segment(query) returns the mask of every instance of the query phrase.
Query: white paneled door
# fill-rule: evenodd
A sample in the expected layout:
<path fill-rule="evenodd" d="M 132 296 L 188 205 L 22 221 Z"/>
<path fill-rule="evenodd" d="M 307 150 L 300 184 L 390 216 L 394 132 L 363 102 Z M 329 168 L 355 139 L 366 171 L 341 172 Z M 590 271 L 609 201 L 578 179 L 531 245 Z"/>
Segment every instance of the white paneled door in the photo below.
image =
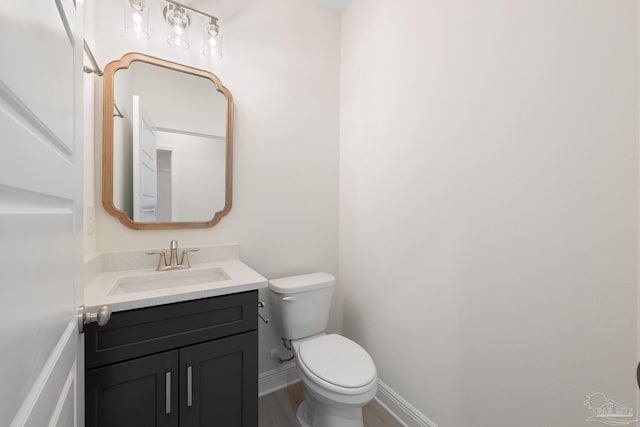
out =
<path fill-rule="evenodd" d="M 134 215 L 133 220 L 137 222 L 156 222 L 157 216 L 157 154 L 155 126 L 143 107 L 139 96 L 133 95 L 132 99 L 133 111 L 133 203 Z"/>
<path fill-rule="evenodd" d="M 0 426 L 83 426 L 83 392 L 82 362 L 78 362 L 81 341 L 75 321 L 75 307 L 81 303 L 81 289 L 78 283 L 81 263 L 82 195 L 82 39 L 81 31 L 82 0 L 1 0 L 0 5 Z"/>

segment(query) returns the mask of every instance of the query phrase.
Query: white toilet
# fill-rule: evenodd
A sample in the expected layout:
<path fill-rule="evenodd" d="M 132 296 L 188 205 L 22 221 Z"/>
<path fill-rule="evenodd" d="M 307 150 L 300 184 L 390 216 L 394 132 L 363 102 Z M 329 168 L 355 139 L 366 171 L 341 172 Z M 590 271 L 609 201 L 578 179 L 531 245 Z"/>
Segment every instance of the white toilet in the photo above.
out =
<path fill-rule="evenodd" d="M 335 278 L 328 273 L 314 273 L 269 280 L 274 317 L 279 325 L 281 334 L 284 339 L 291 340 L 300 376 L 303 383 L 304 401 L 297 409 L 297 420 L 301 427 L 363 427 L 362 407 L 372 400 L 377 390 L 377 374 L 374 362 L 366 351 L 356 343 L 344 337 L 334 334 L 327 335 L 325 331 L 327 326 Z"/>

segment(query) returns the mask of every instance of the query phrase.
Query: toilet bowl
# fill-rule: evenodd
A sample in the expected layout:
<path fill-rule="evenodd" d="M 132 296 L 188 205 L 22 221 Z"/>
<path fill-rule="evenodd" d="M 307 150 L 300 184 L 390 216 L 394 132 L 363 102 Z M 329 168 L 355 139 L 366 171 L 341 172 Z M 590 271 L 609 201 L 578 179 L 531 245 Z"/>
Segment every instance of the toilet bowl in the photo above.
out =
<path fill-rule="evenodd" d="M 330 306 L 332 290 L 335 283 L 334 277 L 326 273 L 311 274 L 271 280 L 269 284 L 276 322 L 280 327 L 283 338 L 291 341 L 300 377 L 303 383 L 304 401 L 297 409 L 297 419 L 300 427 L 363 427 L 362 407 L 372 400 L 377 390 L 377 374 L 374 362 L 366 350 L 352 340 L 337 334 L 325 334 Z"/>
<path fill-rule="evenodd" d="M 305 401 L 297 410 L 297 420 L 301 427 L 363 427 L 361 408 L 373 399 L 377 390 L 377 376 L 374 363 L 366 351 L 355 342 L 336 334 L 324 335 L 293 343 L 299 374 L 303 384 Z"/>

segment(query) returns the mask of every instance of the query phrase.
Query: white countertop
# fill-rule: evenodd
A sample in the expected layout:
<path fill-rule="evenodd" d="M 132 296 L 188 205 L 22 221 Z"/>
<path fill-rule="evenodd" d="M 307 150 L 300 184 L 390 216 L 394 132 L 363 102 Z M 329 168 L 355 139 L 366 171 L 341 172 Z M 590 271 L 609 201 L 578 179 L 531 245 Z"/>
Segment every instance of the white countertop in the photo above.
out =
<path fill-rule="evenodd" d="M 194 265 L 189 269 L 182 270 L 160 271 L 153 269 L 120 270 L 101 273 L 85 287 L 85 306 L 92 311 L 103 305 L 109 305 L 112 312 L 121 311 L 158 305 L 223 295 L 254 290 L 267 287 L 267 279 L 262 276 L 245 264 L 238 260 L 227 260 Z M 182 272 L 193 272 L 213 268 L 220 268 L 229 276 L 229 280 L 221 280 L 208 283 L 203 283 L 134 292 L 114 294 L 113 291 L 121 279 L 143 276 L 156 275 L 160 278 L 165 279 L 171 275 L 178 275 Z"/>

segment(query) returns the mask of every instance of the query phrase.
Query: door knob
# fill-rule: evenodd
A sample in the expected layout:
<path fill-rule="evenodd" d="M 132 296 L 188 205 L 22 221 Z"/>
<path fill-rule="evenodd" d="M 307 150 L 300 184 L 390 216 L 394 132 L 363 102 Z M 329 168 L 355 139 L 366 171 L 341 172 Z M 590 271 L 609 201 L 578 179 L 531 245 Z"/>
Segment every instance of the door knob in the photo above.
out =
<path fill-rule="evenodd" d="M 84 325 L 95 322 L 100 326 L 104 326 L 109 322 L 111 315 L 111 309 L 106 305 L 101 306 L 96 312 L 91 312 L 87 311 L 85 306 L 83 305 L 78 308 L 78 313 L 77 317 L 79 334 L 84 332 Z"/>

